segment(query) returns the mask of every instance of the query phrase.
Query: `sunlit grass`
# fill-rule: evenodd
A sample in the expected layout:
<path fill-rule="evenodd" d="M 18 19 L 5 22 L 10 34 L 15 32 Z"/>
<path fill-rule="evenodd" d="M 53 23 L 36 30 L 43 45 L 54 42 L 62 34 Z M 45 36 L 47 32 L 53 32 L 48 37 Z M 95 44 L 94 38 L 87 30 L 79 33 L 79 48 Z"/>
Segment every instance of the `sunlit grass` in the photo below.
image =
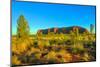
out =
<path fill-rule="evenodd" d="M 33 37 L 33 39 L 30 39 L 25 41 L 21 40 L 23 41 L 19 41 L 15 39 L 12 40 L 12 54 L 13 52 L 12 59 L 12 64 L 17 65 L 24 64 L 22 65 L 27 64 L 39 64 L 46 63 L 44 64 L 51 63 L 60 63 L 75 62 L 79 61 L 77 62 L 84 61 L 91 61 L 95 59 L 95 56 L 90 53 L 94 53 L 91 50 L 91 49 L 94 50 L 95 53 L 95 47 L 93 46 L 94 44 L 92 43 L 95 43 L 95 36 L 94 38 L 93 34 L 89 40 L 90 35 L 88 36 L 89 35 L 84 35 L 84 37 L 81 33 L 80 36 L 74 37 L 70 34 L 69 33 L 69 37 L 67 33 L 67 37 L 65 34 L 57 34 L 57 37 L 56 34 L 54 34 L 51 36 L 50 37 L 50 33 L 49 35 L 37 36 Z M 32 37 L 33 36 L 29 37 L 32 38 Z M 74 39 L 71 39 L 72 38 Z"/>

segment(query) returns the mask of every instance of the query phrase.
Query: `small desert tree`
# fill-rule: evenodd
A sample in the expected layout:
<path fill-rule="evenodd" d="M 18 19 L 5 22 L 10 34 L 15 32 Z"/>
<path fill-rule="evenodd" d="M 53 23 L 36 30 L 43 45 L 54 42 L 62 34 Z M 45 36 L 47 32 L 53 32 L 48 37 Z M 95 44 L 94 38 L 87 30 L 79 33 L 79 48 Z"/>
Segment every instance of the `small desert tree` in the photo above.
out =
<path fill-rule="evenodd" d="M 28 23 L 25 19 L 23 15 L 21 15 L 18 20 L 17 23 L 17 39 L 19 40 L 22 39 L 20 40 L 25 40 L 29 38 L 29 28 Z"/>
<path fill-rule="evenodd" d="M 18 17 L 17 26 L 17 48 L 19 49 L 17 49 L 19 53 L 21 53 L 27 51 L 28 47 L 31 45 L 31 41 L 29 37 L 29 28 L 28 23 L 25 19 L 23 15 L 20 15 L 19 19 Z"/>

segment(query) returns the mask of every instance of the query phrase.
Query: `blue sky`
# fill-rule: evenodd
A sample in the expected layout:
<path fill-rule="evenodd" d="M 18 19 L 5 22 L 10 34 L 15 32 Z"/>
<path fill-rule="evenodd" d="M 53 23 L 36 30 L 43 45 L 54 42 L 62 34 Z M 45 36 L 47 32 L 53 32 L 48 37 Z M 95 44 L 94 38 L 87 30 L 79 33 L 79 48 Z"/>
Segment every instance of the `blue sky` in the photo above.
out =
<path fill-rule="evenodd" d="M 49 28 L 56 27 L 61 27 L 76 26 L 81 26 L 88 29 L 89 31 L 90 27 L 90 24 L 94 24 L 94 26 L 96 21 L 95 18 L 95 8 L 97 7 L 93 6 L 89 6 L 75 5 L 71 5 L 65 4 L 67 5 L 61 4 L 50 4 L 44 3 L 28 2 L 22 2 L 16 1 L 16 2 L 13 0 L 12 3 L 12 34 L 16 34 L 17 28 L 17 21 L 20 15 L 24 15 L 24 16 L 28 23 L 30 28 L 30 33 L 33 34 L 34 34 L 38 31 L 36 30 Z"/>

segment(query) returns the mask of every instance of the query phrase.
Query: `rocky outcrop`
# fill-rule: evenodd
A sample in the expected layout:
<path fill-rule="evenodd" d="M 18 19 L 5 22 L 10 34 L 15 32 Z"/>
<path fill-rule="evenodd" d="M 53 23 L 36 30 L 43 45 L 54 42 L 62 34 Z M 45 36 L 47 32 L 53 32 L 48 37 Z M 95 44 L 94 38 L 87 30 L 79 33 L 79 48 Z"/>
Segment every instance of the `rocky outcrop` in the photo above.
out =
<path fill-rule="evenodd" d="M 78 26 L 70 26 L 72 27 L 68 27 L 56 28 L 51 28 L 38 30 L 38 32 L 42 32 L 44 34 L 48 34 L 50 32 L 54 32 L 55 34 L 58 33 L 59 34 L 60 33 L 67 34 L 68 33 L 69 35 L 70 31 L 75 31 L 77 28 L 79 31 L 79 33 L 88 32 L 90 32 L 88 30 L 82 27 Z"/>

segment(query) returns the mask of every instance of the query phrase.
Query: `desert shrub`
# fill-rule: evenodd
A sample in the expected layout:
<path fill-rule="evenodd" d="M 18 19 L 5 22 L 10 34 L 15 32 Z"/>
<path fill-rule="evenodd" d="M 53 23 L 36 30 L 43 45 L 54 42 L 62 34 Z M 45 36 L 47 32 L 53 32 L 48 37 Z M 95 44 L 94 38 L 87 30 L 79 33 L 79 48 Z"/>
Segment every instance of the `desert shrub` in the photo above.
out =
<path fill-rule="evenodd" d="M 76 43 L 72 45 L 71 46 L 73 55 L 75 52 L 75 54 L 78 53 L 84 52 L 85 50 L 83 43 L 79 42 Z"/>
<path fill-rule="evenodd" d="M 82 57 L 82 60 L 87 61 L 91 60 L 90 59 L 90 55 L 89 54 L 85 52 Z"/>
<path fill-rule="evenodd" d="M 65 43 L 67 45 L 71 45 L 72 44 L 71 40 L 66 40 Z"/>
<path fill-rule="evenodd" d="M 48 59 L 55 59 L 56 55 L 56 52 L 54 51 L 50 51 L 45 57 Z"/>
<path fill-rule="evenodd" d="M 34 40 L 33 45 L 35 48 L 38 48 L 38 43 L 39 42 L 35 41 Z"/>
<path fill-rule="evenodd" d="M 59 52 L 61 49 L 61 47 L 57 47 L 56 49 L 55 47 L 55 52 Z"/>
<path fill-rule="evenodd" d="M 91 60 L 95 60 L 96 58 L 96 44 L 97 43 L 93 42 L 90 44 L 91 43 L 87 44 L 87 47 L 85 44 L 85 48 L 86 48 L 89 55 L 91 55 Z"/>
<path fill-rule="evenodd" d="M 29 55 L 29 63 L 33 63 L 33 65 L 35 61 L 34 60 L 35 58 L 36 60 L 35 55 L 36 54 L 32 53 Z"/>
<path fill-rule="evenodd" d="M 32 53 L 31 53 L 29 57 L 29 63 L 33 63 L 34 64 L 39 62 L 41 60 L 38 60 L 42 58 L 40 58 L 41 54 L 42 53 L 36 52 Z"/>
<path fill-rule="evenodd" d="M 21 63 L 21 62 L 18 58 L 18 57 L 14 55 L 13 57 L 12 55 L 12 65 L 20 65 Z"/>
<path fill-rule="evenodd" d="M 41 59 L 41 56 L 42 54 L 38 52 L 35 52 L 34 54 L 35 58 L 40 59 Z"/>
<path fill-rule="evenodd" d="M 59 55 L 56 57 L 60 60 L 57 60 L 61 63 L 66 62 L 71 62 L 72 60 L 72 55 L 68 52 L 65 51 L 67 50 L 62 50 L 56 54 Z"/>
<path fill-rule="evenodd" d="M 56 44 L 57 41 L 55 40 L 51 40 L 49 41 L 50 45 L 55 44 Z"/>
<path fill-rule="evenodd" d="M 30 47 L 32 48 L 26 52 L 28 53 L 25 53 L 29 56 L 33 53 L 40 53 L 41 52 L 39 48 Z"/>
<path fill-rule="evenodd" d="M 50 47 L 47 47 L 48 51 L 52 51 L 52 46 L 48 46 Z"/>
<path fill-rule="evenodd" d="M 20 54 L 26 51 L 27 51 L 28 46 L 24 41 L 23 43 L 17 44 L 17 49 Z"/>
<path fill-rule="evenodd" d="M 20 55 L 20 60 L 22 64 L 26 64 L 29 63 L 29 59 L 30 57 L 26 55 L 24 56 L 23 54 L 21 57 Z"/>
<path fill-rule="evenodd" d="M 46 43 L 41 40 L 38 40 L 38 45 L 40 50 L 43 50 L 44 48 L 44 43 Z"/>
<path fill-rule="evenodd" d="M 44 43 L 44 47 L 48 47 L 51 46 L 49 41 L 45 40 Z"/>
<path fill-rule="evenodd" d="M 12 52 L 17 53 L 18 52 L 17 49 L 17 45 L 16 44 L 12 44 Z"/>
<path fill-rule="evenodd" d="M 75 54 L 81 53 L 80 54 L 84 52 L 85 50 L 86 49 L 76 48 L 72 48 L 72 52 L 70 53 Z"/>
<path fill-rule="evenodd" d="M 63 45 L 64 43 L 64 41 L 62 40 L 58 40 L 57 43 L 57 45 Z"/>

